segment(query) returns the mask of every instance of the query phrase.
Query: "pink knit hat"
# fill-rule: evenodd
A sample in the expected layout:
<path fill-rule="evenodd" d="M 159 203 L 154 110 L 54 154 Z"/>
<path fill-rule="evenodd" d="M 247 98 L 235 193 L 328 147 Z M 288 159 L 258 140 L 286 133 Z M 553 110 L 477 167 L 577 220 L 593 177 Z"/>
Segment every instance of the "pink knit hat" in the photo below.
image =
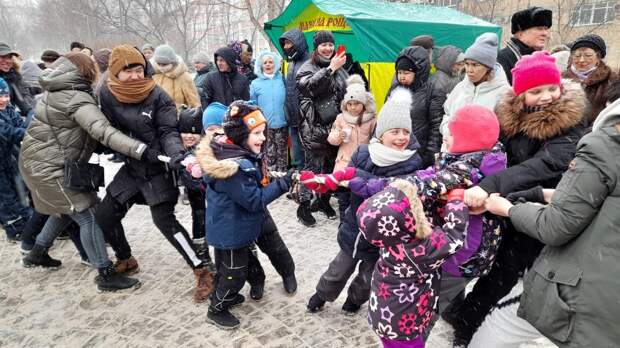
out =
<path fill-rule="evenodd" d="M 485 107 L 477 105 L 466 105 L 456 111 L 449 123 L 448 127 L 453 138 L 453 145 L 447 150 L 451 153 L 464 153 L 489 150 L 497 143 L 500 132 L 500 127 L 497 117 L 494 112 Z"/>
<path fill-rule="evenodd" d="M 519 95 L 528 90 L 536 87 L 549 84 L 561 85 L 561 74 L 555 63 L 555 58 L 545 51 L 537 51 L 530 55 L 523 56 L 516 64 L 512 70 L 513 88 L 515 94 Z"/>

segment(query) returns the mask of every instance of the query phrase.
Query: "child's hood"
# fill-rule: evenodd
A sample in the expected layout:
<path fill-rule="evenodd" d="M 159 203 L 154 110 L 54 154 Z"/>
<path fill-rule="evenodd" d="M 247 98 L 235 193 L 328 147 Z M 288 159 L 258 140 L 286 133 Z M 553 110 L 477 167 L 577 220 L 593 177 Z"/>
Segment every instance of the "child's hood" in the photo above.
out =
<path fill-rule="evenodd" d="M 280 56 L 272 52 L 265 51 L 259 54 L 259 56 L 255 59 L 254 64 L 254 72 L 259 78 L 264 79 L 268 78 L 263 74 L 262 68 L 263 58 L 268 56 L 272 58 L 274 62 L 274 75 L 280 73 L 281 65 L 281 60 Z"/>
<path fill-rule="evenodd" d="M 490 151 L 480 151 L 461 154 L 441 153 L 438 158 L 436 163 L 437 169 L 441 169 L 455 162 L 463 162 L 474 168 L 478 168 L 483 176 L 487 176 L 505 170 L 507 166 L 507 157 L 503 145 L 498 141 Z M 478 184 L 474 177 L 474 184 Z"/>
<path fill-rule="evenodd" d="M 385 248 L 399 244 L 409 244 L 414 238 L 423 239 L 431 233 L 431 227 L 426 218 L 422 207 L 422 203 L 418 197 L 416 186 L 404 180 L 396 180 L 383 190 L 369 198 L 360 206 L 357 212 L 358 224 L 360 231 L 371 244 L 381 248 Z"/>
<path fill-rule="evenodd" d="M 211 144 L 214 138 L 224 136 L 224 135 L 215 131 L 209 131 L 201 140 L 197 147 L 196 154 L 200 166 L 204 174 L 214 179 L 225 179 L 231 177 L 237 173 L 239 169 L 239 163 L 232 158 L 220 160 L 217 159 L 212 148 Z"/>

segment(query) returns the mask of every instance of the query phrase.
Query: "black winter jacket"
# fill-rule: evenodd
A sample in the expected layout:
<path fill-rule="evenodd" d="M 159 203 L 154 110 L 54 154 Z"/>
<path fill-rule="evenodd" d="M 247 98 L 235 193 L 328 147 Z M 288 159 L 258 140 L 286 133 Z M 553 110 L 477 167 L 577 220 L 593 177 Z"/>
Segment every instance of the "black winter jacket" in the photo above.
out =
<path fill-rule="evenodd" d="M 442 139 L 440 132 L 440 126 L 443 116 L 443 103 L 445 102 L 446 96 L 436 89 L 428 82 L 429 78 L 430 66 L 428 59 L 428 51 L 422 47 L 416 46 L 411 46 L 402 50 L 397 59 L 396 63 L 405 56 L 418 64 L 419 69 L 416 74 L 414 82 L 411 86 L 407 87 L 412 94 L 412 104 L 410 110 L 410 114 L 412 122 L 412 131 L 420 145 L 419 153 L 424 162 L 424 167 L 431 166 L 434 162 L 434 154 L 439 152 L 441 147 Z M 397 81 L 391 87 L 387 95 L 386 100 L 388 99 L 393 89 L 400 86 Z"/>
<path fill-rule="evenodd" d="M 222 57 L 228 64 L 231 70 L 230 72 L 221 72 L 217 70 L 208 73 L 202 86 L 201 101 L 201 105 L 205 108 L 213 102 L 218 102 L 227 106 L 236 100 L 250 100 L 249 89 L 250 82 L 245 76 L 237 72 L 237 67 L 235 61 L 235 54 L 232 49 L 225 47 L 217 50 L 214 56 L 216 62 L 218 57 Z"/>
<path fill-rule="evenodd" d="M 302 32 L 297 29 L 291 29 L 283 34 L 279 39 L 279 43 L 283 48 L 285 39 L 290 40 L 294 45 L 292 50 L 287 57 L 288 63 L 287 73 L 285 82 L 286 90 L 285 113 L 285 117 L 288 125 L 292 127 L 299 127 L 301 121 L 300 106 L 296 76 L 301 67 L 310 57 L 306 40 Z"/>
<path fill-rule="evenodd" d="M 11 103 L 16 106 L 23 117 L 26 117 L 35 106 L 35 101 L 29 90 L 24 83 L 22 77 L 16 69 L 16 66 L 7 72 L 0 71 L 0 77 L 4 79 L 9 86 Z"/>
<path fill-rule="evenodd" d="M 341 111 L 340 106 L 346 92 L 346 80 L 349 76 L 343 68 L 339 69 L 332 74 L 328 70 L 329 63 L 318 63 L 319 58 L 312 58 L 303 64 L 297 75 L 297 85 L 300 101 L 300 109 L 301 113 L 300 138 L 304 149 L 315 154 L 336 154 L 338 148 L 328 143 L 327 138 L 336 117 Z"/>
<path fill-rule="evenodd" d="M 509 82 L 512 86 L 512 73 L 511 71 L 514 67 L 516 63 L 523 55 L 527 55 L 532 54 L 535 50 L 531 47 L 528 46 L 516 38 L 512 37 L 507 43 L 507 46 L 498 52 L 497 61 L 503 68 Z"/>
<path fill-rule="evenodd" d="M 183 154 L 185 150 L 182 144 L 178 128 L 177 113 L 175 104 L 165 91 L 157 85 L 142 103 L 136 104 L 128 104 L 119 102 L 113 95 L 106 84 L 101 88 L 100 95 L 101 109 L 113 126 L 125 134 L 146 144 L 152 149 L 161 151 L 164 155 L 172 157 Z M 173 172 L 168 170 L 167 166 L 163 163 L 150 163 L 146 159 L 138 160 L 125 157 L 125 165 L 121 168 L 107 188 L 107 192 L 113 196 L 118 202 L 123 203 L 138 193 L 142 193 L 147 204 L 151 206 L 164 202 L 177 202 L 178 192 Z"/>
<path fill-rule="evenodd" d="M 378 259 L 379 253 L 379 249 L 368 242 L 360 234 L 357 222 L 356 214 L 359 207 L 366 199 L 351 193 L 350 206 L 346 209 L 344 218 L 339 228 L 337 237 L 340 248 L 349 255 L 356 258 L 374 262 Z M 409 160 L 385 167 L 379 167 L 372 162 L 368 148 L 368 144 L 361 144 L 352 156 L 349 167 L 356 167 L 356 176 L 369 178 L 382 177 L 391 177 L 404 175 L 413 173 L 417 170 L 423 169 L 422 164 L 422 160 L 416 152 Z M 419 149 L 419 145 L 414 136 L 412 134 L 408 149 L 413 150 Z"/>

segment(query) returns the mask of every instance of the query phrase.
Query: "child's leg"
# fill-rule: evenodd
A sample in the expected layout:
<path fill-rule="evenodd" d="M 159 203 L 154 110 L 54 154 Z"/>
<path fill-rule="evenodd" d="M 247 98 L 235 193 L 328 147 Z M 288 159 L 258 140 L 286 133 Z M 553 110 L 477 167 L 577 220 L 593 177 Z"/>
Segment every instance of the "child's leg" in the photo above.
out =
<path fill-rule="evenodd" d="M 371 287 L 371 280 L 375 265 L 375 262 L 370 261 L 366 260 L 362 260 L 359 264 L 358 269 L 358 273 L 352 281 L 348 289 L 348 295 L 347 300 L 350 300 L 353 304 L 360 305 L 364 304 L 369 299 Z"/>
<path fill-rule="evenodd" d="M 211 299 L 211 308 L 217 311 L 221 311 L 228 308 L 226 304 L 235 299 L 240 290 L 242 289 L 247 277 L 247 272 L 249 249 L 246 247 L 238 249 L 230 250 L 215 249 L 215 256 L 217 271 L 214 289 Z"/>
<path fill-rule="evenodd" d="M 294 275 L 295 265 L 289 250 L 278 231 L 275 223 L 268 212 L 263 226 L 262 231 L 256 242 L 256 244 L 264 254 L 265 253 L 269 258 L 271 263 L 279 274 L 283 277 Z"/>
<path fill-rule="evenodd" d="M 323 300 L 331 302 L 337 299 L 354 270 L 359 260 L 353 258 L 341 250 L 330 263 L 327 270 L 322 275 L 316 287 L 316 291 Z"/>
<path fill-rule="evenodd" d="M 350 198 L 351 192 L 347 190 L 346 190 L 335 192 L 338 200 L 339 210 L 340 221 L 342 222 L 344 218 L 346 209 L 349 207 L 350 203 Z"/>
<path fill-rule="evenodd" d="M 4 171 L 0 171 L 0 221 L 9 239 L 15 239 L 21 234 L 32 213 L 32 208 L 23 205 L 19 195 L 15 187 L 15 176 L 13 171 Z"/>
<path fill-rule="evenodd" d="M 424 342 L 421 337 L 417 337 L 416 339 L 408 341 L 400 341 L 381 338 L 382 343 L 384 348 L 424 348 L 425 346 Z"/>

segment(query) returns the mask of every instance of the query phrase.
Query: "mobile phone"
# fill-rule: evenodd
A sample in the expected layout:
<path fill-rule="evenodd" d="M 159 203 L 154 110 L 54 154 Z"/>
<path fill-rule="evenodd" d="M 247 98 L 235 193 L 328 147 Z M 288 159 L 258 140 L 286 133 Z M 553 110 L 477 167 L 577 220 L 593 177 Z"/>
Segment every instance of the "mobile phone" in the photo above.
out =
<path fill-rule="evenodd" d="M 337 49 L 337 55 L 339 56 L 345 53 L 346 49 L 346 46 L 344 45 L 339 45 Z"/>

